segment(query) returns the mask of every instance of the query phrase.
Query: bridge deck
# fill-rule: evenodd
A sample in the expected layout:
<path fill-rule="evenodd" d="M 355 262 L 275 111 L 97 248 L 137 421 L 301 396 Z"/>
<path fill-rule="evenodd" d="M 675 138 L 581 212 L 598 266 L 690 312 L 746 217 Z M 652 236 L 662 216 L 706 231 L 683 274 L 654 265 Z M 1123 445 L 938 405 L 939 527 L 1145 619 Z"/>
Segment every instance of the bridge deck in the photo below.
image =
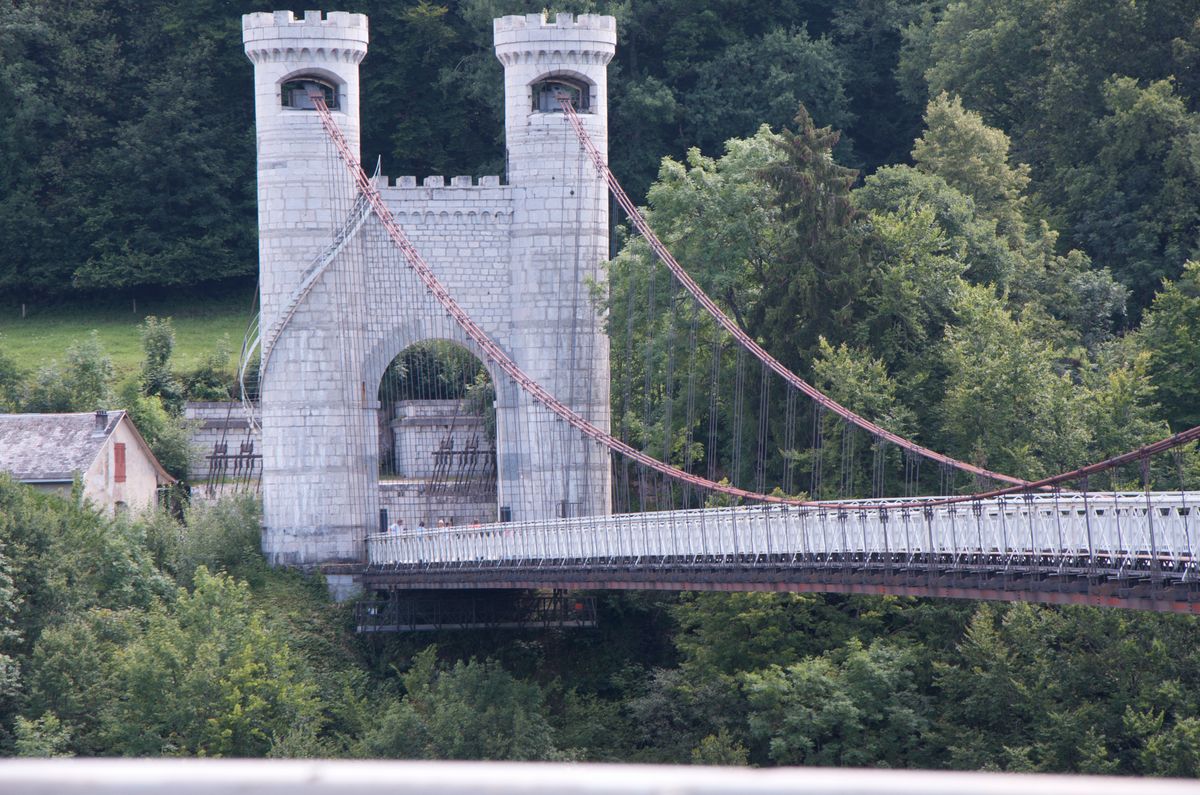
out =
<path fill-rule="evenodd" d="M 938 506 L 934 497 L 913 508 L 900 500 L 829 503 L 818 507 L 752 506 L 448 528 L 418 533 L 372 535 L 368 539 L 369 565 L 364 582 L 375 588 L 443 588 L 516 587 L 833 591 L 1083 603 L 1200 613 L 1200 573 L 1194 552 L 1200 491 L 1167 493 L 1043 494 Z"/>

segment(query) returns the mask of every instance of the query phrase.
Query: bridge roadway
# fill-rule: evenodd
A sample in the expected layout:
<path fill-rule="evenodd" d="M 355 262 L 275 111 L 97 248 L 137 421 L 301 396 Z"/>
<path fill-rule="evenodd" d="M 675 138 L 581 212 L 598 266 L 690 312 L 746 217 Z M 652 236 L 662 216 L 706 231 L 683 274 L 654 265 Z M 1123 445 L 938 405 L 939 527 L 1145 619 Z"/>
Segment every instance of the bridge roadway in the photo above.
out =
<path fill-rule="evenodd" d="M 515 588 L 804 591 L 907 595 L 1088 604 L 1200 614 L 1200 576 L 1195 555 L 1200 492 L 1034 494 L 941 505 L 938 498 L 830 502 L 817 507 L 748 506 L 483 525 L 368 536 L 363 586 L 373 590 Z"/>

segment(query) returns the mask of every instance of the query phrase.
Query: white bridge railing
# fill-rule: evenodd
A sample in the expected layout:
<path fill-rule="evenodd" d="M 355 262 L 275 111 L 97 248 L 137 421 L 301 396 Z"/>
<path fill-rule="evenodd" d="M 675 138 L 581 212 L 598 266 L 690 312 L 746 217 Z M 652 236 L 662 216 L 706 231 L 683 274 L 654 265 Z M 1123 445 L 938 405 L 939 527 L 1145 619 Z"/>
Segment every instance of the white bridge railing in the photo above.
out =
<path fill-rule="evenodd" d="M 842 561 L 972 563 L 1019 561 L 1026 565 L 1114 570 L 1154 568 L 1174 577 L 1195 577 L 1200 492 L 1070 493 L 1028 495 L 947 505 L 903 506 L 915 500 L 881 500 L 826 503 L 819 507 L 751 506 L 495 524 L 368 536 L 368 557 L 371 566 L 509 566 L 629 564 L 669 560 L 676 564 L 724 562 L 808 563 Z"/>

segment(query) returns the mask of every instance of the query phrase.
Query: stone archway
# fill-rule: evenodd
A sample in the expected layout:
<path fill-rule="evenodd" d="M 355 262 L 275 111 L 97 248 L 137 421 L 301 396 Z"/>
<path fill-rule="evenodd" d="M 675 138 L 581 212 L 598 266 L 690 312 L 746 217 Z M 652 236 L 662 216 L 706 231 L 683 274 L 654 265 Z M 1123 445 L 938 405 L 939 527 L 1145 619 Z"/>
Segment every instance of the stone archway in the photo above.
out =
<path fill-rule="evenodd" d="M 486 366 L 464 346 L 446 340 L 434 339 L 406 345 L 389 363 L 377 380 L 378 465 L 380 504 L 391 521 L 402 521 L 405 527 L 455 525 L 496 521 L 498 505 L 496 439 L 495 388 Z"/>

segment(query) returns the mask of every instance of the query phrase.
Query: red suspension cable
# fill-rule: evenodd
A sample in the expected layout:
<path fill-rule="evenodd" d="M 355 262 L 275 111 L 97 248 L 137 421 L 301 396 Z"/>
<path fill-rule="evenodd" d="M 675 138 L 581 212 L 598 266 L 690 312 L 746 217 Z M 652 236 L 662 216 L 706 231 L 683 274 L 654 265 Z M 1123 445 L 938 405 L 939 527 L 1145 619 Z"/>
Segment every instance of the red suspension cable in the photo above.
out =
<path fill-rule="evenodd" d="M 605 180 L 611 192 L 660 260 L 701 306 L 747 350 L 786 381 L 820 405 L 855 425 L 904 449 L 969 473 L 1020 486 L 1028 485 L 1028 481 L 988 470 L 934 451 L 890 432 L 841 405 L 799 377 L 772 356 L 749 336 L 730 318 L 719 307 L 687 273 L 653 231 L 637 207 L 629 198 L 609 168 L 603 156 L 592 141 L 568 98 L 560 95 L 559 101 L 582 146 L 590 157 L 596 170 Z"/>

